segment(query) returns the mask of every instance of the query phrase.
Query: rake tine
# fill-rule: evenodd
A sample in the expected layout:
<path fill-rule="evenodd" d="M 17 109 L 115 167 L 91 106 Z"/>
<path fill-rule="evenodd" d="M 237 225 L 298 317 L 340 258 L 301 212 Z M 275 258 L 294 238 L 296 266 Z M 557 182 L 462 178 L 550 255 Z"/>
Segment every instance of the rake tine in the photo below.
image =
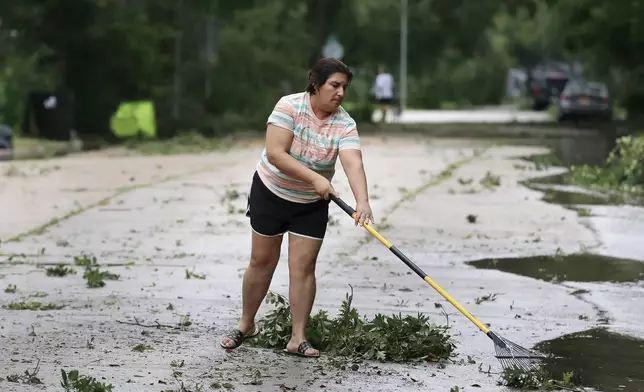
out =
<path fill-rule="evenodd" d="M 503 338 L 490 330 L 487 335 L 492 339 L 495 344 L 496 357 L 500 360 L 504 369 L 513 368 L 519 368 L 526 371 L 529 371 L 542 365 L 545 359 L 544 355 L 533 350 L 530 350 L 520 346 L 515 343 Z"/>
<path fill-rule="evenodd" d="M 373 236 L 377 239 L 404 263 L 427 283 L 431 286 L 493 341 L 495 346 L 496 356 L 504 369 L 518 368 L 529 371 L 539 366 L 545 358 L 545 356 L 535 351 L 529 350 L 499 336 L 472 315 L 435 282 L 421 269 L 406 256 L 395 246 L 387 240 L 372 227 L 369 224 L 365 223 L 361 225 Z M 341 209 L 351 217 L 355 217 L 356 211 L 342 200 L 331 193 L 330 199 L 336 203 Z"/>

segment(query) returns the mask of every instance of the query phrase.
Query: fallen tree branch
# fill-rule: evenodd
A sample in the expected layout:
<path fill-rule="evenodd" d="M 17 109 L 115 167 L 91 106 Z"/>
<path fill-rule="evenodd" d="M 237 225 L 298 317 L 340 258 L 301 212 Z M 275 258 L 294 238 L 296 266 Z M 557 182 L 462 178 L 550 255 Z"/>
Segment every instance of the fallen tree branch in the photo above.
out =
<path fill-rule="evenodd" d="M 37 363 L 33 371 L 25 370 L 23 375 L 19 375 L 15 374 L 6 377 L 7 381 L 18 383 L 27 384 L 42 384 L 42 381 L 36 376 L 39 372 L 40 368 L 40 360 L 38 357 Z"/>
<path fill-rule="evenodd" d="M 179 329 L 182 327 L 178 326 L 173 326 L 165 324 L 162 324 L 155 320 L 155 324 L 141 324 L 138 319 L 134 317 L 135 322 L 116 320 L 116 322 L 120 324 L 133 325 L 141 327 L 150 328 L 155 328 L 159 329 L 162 328 Z"/>

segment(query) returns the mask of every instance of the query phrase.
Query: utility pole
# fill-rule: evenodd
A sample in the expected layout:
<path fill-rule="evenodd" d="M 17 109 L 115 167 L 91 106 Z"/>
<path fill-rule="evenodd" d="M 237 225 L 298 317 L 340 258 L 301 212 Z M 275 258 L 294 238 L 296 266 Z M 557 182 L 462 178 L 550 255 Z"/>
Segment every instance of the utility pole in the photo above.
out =
<path fill-rule="evenodd" d="M 182 59 L 181 55 L 182 51 L 182 35 L 181 30 L 183 26 L 182 11 L 182 0 L 179 0 L 176 4 L 176 13 L 174 49 L 174 58 L 173 91 L 172 114 L 174 120 L 178 120 L 180 116 L 181 86 L 181 65 Z"/>
<path fill-rule="evenodd" d="M 408 12 L 407 8 L 408 2 L 407 0 L 401 0 L 400 25 L 400 111 L 402 112 L 405 110 L 407 102 L 407 49 L 408 27 Z"/>

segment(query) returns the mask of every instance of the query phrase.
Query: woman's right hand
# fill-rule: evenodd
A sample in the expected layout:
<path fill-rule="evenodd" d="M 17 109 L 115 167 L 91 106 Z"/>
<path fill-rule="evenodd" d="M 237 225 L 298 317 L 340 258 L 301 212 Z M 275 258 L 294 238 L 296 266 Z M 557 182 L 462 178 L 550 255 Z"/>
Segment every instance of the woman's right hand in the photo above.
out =
<path fill-rule="evenodd" d="M 330 194 L 337 195 L 333 187 L 329 181 L 324 177 L 320 175 L 320 176 L 315 179 L 312 184 L 314 187 L 316 192 L 322 197 L 326 200 L 328 200 Z"/>

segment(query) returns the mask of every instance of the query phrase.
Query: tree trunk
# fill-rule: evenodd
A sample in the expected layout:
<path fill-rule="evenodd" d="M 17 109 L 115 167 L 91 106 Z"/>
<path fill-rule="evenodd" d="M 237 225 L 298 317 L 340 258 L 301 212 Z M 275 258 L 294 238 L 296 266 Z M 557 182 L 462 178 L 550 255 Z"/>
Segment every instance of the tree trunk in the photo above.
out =
<path fill-rule="evenodd" d="M 309 58 L 309 65 L 312 66 L 322 55 L 322 49 L 334 23 L 341 7 L 341 0 L 310 0 L 308 4 L 308 14 L 307 19 L 312 27 L 313 34 L 315 45 Z"/>

